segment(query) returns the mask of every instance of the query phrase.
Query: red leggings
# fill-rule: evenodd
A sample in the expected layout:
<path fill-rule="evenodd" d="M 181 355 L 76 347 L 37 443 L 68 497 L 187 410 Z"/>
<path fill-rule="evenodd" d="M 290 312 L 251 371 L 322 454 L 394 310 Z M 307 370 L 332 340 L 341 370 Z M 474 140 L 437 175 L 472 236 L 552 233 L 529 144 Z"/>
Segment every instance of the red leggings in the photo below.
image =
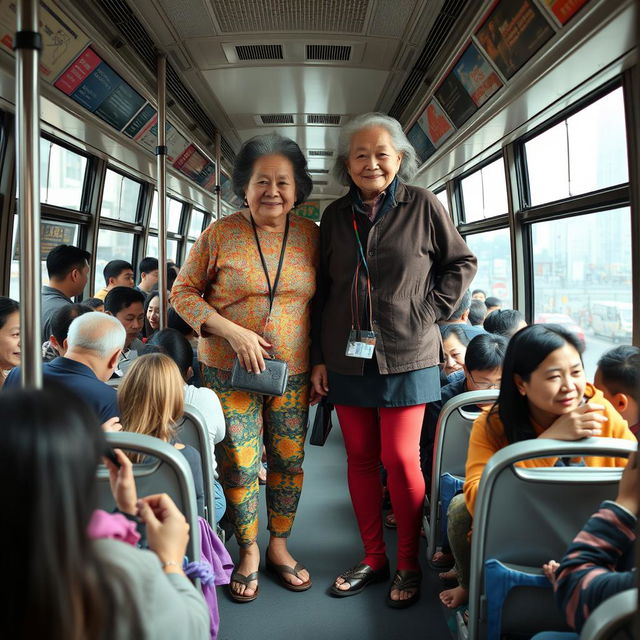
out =
<path fill-rule="evenodd" d="M 392 408 L 366 408 L 338 405 L 336 409 L 344 437 L 348 462 L 348 482 L 351 497 L 365 551 L 364 562 L 374 569 L 380 569 L 386 562 L 386 556 L 382 522 L 382 485 L 380 471 L 381 461 L 387 471 L 388 487 L 397 524 L 398 546 L 397 569 L 418 570 L 418 552 L 421 518 L 425 492 L 425 485 L 420 466 L 419 445 L 424 413 L 426 404 Z"/>

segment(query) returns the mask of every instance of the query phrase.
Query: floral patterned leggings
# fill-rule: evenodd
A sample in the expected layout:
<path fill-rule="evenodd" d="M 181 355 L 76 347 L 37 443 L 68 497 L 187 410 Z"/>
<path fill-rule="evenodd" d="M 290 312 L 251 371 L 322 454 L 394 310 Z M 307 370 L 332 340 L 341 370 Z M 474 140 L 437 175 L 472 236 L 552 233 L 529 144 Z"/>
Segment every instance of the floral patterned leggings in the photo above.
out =
<path fill-rule="evenodd" d="M 217 393 L 222 406 L 226 424 L 226 437 L 216 446 L 220 475 L 219 479 L 224 487 L 228 512 L 233 522 L 235 535 L 240 546 L 250 546 L 258 537 L 258 503 L 259 493 L 258 472 L 260 468 L 263 439 L 267 456 L 267 473 L 266 494 L 268 517 L 268 529 L 274 537 L 289 537 L 292 528 L 303 483 L 304 444 L 307 428 L 309 392 L 309 373 L 289 376 L 285 394 L 280 397 L 268 397 L 232 389 L 229 385 L 231 372 L 202 365 L 203 384 Z"/>

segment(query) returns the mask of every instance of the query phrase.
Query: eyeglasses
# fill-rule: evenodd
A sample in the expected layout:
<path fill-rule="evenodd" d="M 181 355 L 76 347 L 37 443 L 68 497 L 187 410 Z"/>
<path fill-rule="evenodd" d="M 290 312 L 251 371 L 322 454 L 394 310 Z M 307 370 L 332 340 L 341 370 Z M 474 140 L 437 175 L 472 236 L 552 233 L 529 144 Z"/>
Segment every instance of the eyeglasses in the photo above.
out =
<path fill-rule="evenodd" d="M 500 389 L 501 381 L 491 383 L 485 382 L 479 382 L 475 381 L 471 372 L 469 370 L 469 376 L 478 390 Z"/>

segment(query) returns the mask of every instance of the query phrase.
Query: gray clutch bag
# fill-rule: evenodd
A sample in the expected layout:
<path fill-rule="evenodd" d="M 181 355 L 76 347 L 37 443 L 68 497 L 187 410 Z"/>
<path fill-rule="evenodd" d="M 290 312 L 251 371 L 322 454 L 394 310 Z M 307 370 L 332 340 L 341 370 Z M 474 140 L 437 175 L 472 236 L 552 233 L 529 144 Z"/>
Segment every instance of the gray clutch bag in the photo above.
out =
<path fill-rule="evenodd" d="M 285 391 L 288 379 L 288 366 L 286 362 L 279 360 L 265 358 L 265 363 L 266 367 L 264 371 L 258 374 L 248 372 L 241 366 L 237 358 L 235 359 L 232 371 L 230 384 L 233 389 L 270 396 L 282 396 Z"/>

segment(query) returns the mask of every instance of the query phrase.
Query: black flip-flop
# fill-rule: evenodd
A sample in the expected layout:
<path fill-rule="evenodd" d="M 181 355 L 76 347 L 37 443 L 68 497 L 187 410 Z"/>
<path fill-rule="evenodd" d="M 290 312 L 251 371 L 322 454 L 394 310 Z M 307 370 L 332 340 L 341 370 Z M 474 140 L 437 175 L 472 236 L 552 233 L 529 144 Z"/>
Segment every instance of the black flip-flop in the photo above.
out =
<path fill-rule="evenodd" d="M 245 576 L 237 571 L 234 571 L 231 576 L 231 582 L 236 582 L 244 585 L 248 587 L 250 582 L 255 581 L 257 582 L 258 577 L 258 573 L 257 571 Z M 242 603 L 251 602 L 257 598 L 259 593 L 259 586 L 257 584 L 253 595 L 249 596 L 245 596 L 241 594 L 235 593 L 230 583 L 229 588 L 229 592 L 232 599 L 237 602 Z"/>
<path fill-rule="evenodd" d="M 341 589 L 334 584 L 329 588 L 330 593 L 337 597 L 347 597 L 359 594 L 370 584 L 387 580 L 390 574 L 388 562 L 383 568 L 374 571 L 368 564 L 361 563 L 339 575 L 344 581 L 349 584 L 349 589 Z"/>
<path fill-rule="evenodd" d="M 270 560 L 267 552 L 266 557 L 266 566 L 267 570 L 275 574 L 278 578 L 282 586 L 291 591 L 300 592 L 308 590 L 312 585 L 311 578 L 301 584 L 297 585 L 291 583 L 285 578 L 285 574 L 292 575 L 301 580 L 303 579 L 297 574 L 301 571 L 307 569 L 300 563 L 296 563 L 295 567 L 291 567 L 287 565 L 277 565 Z"/>

